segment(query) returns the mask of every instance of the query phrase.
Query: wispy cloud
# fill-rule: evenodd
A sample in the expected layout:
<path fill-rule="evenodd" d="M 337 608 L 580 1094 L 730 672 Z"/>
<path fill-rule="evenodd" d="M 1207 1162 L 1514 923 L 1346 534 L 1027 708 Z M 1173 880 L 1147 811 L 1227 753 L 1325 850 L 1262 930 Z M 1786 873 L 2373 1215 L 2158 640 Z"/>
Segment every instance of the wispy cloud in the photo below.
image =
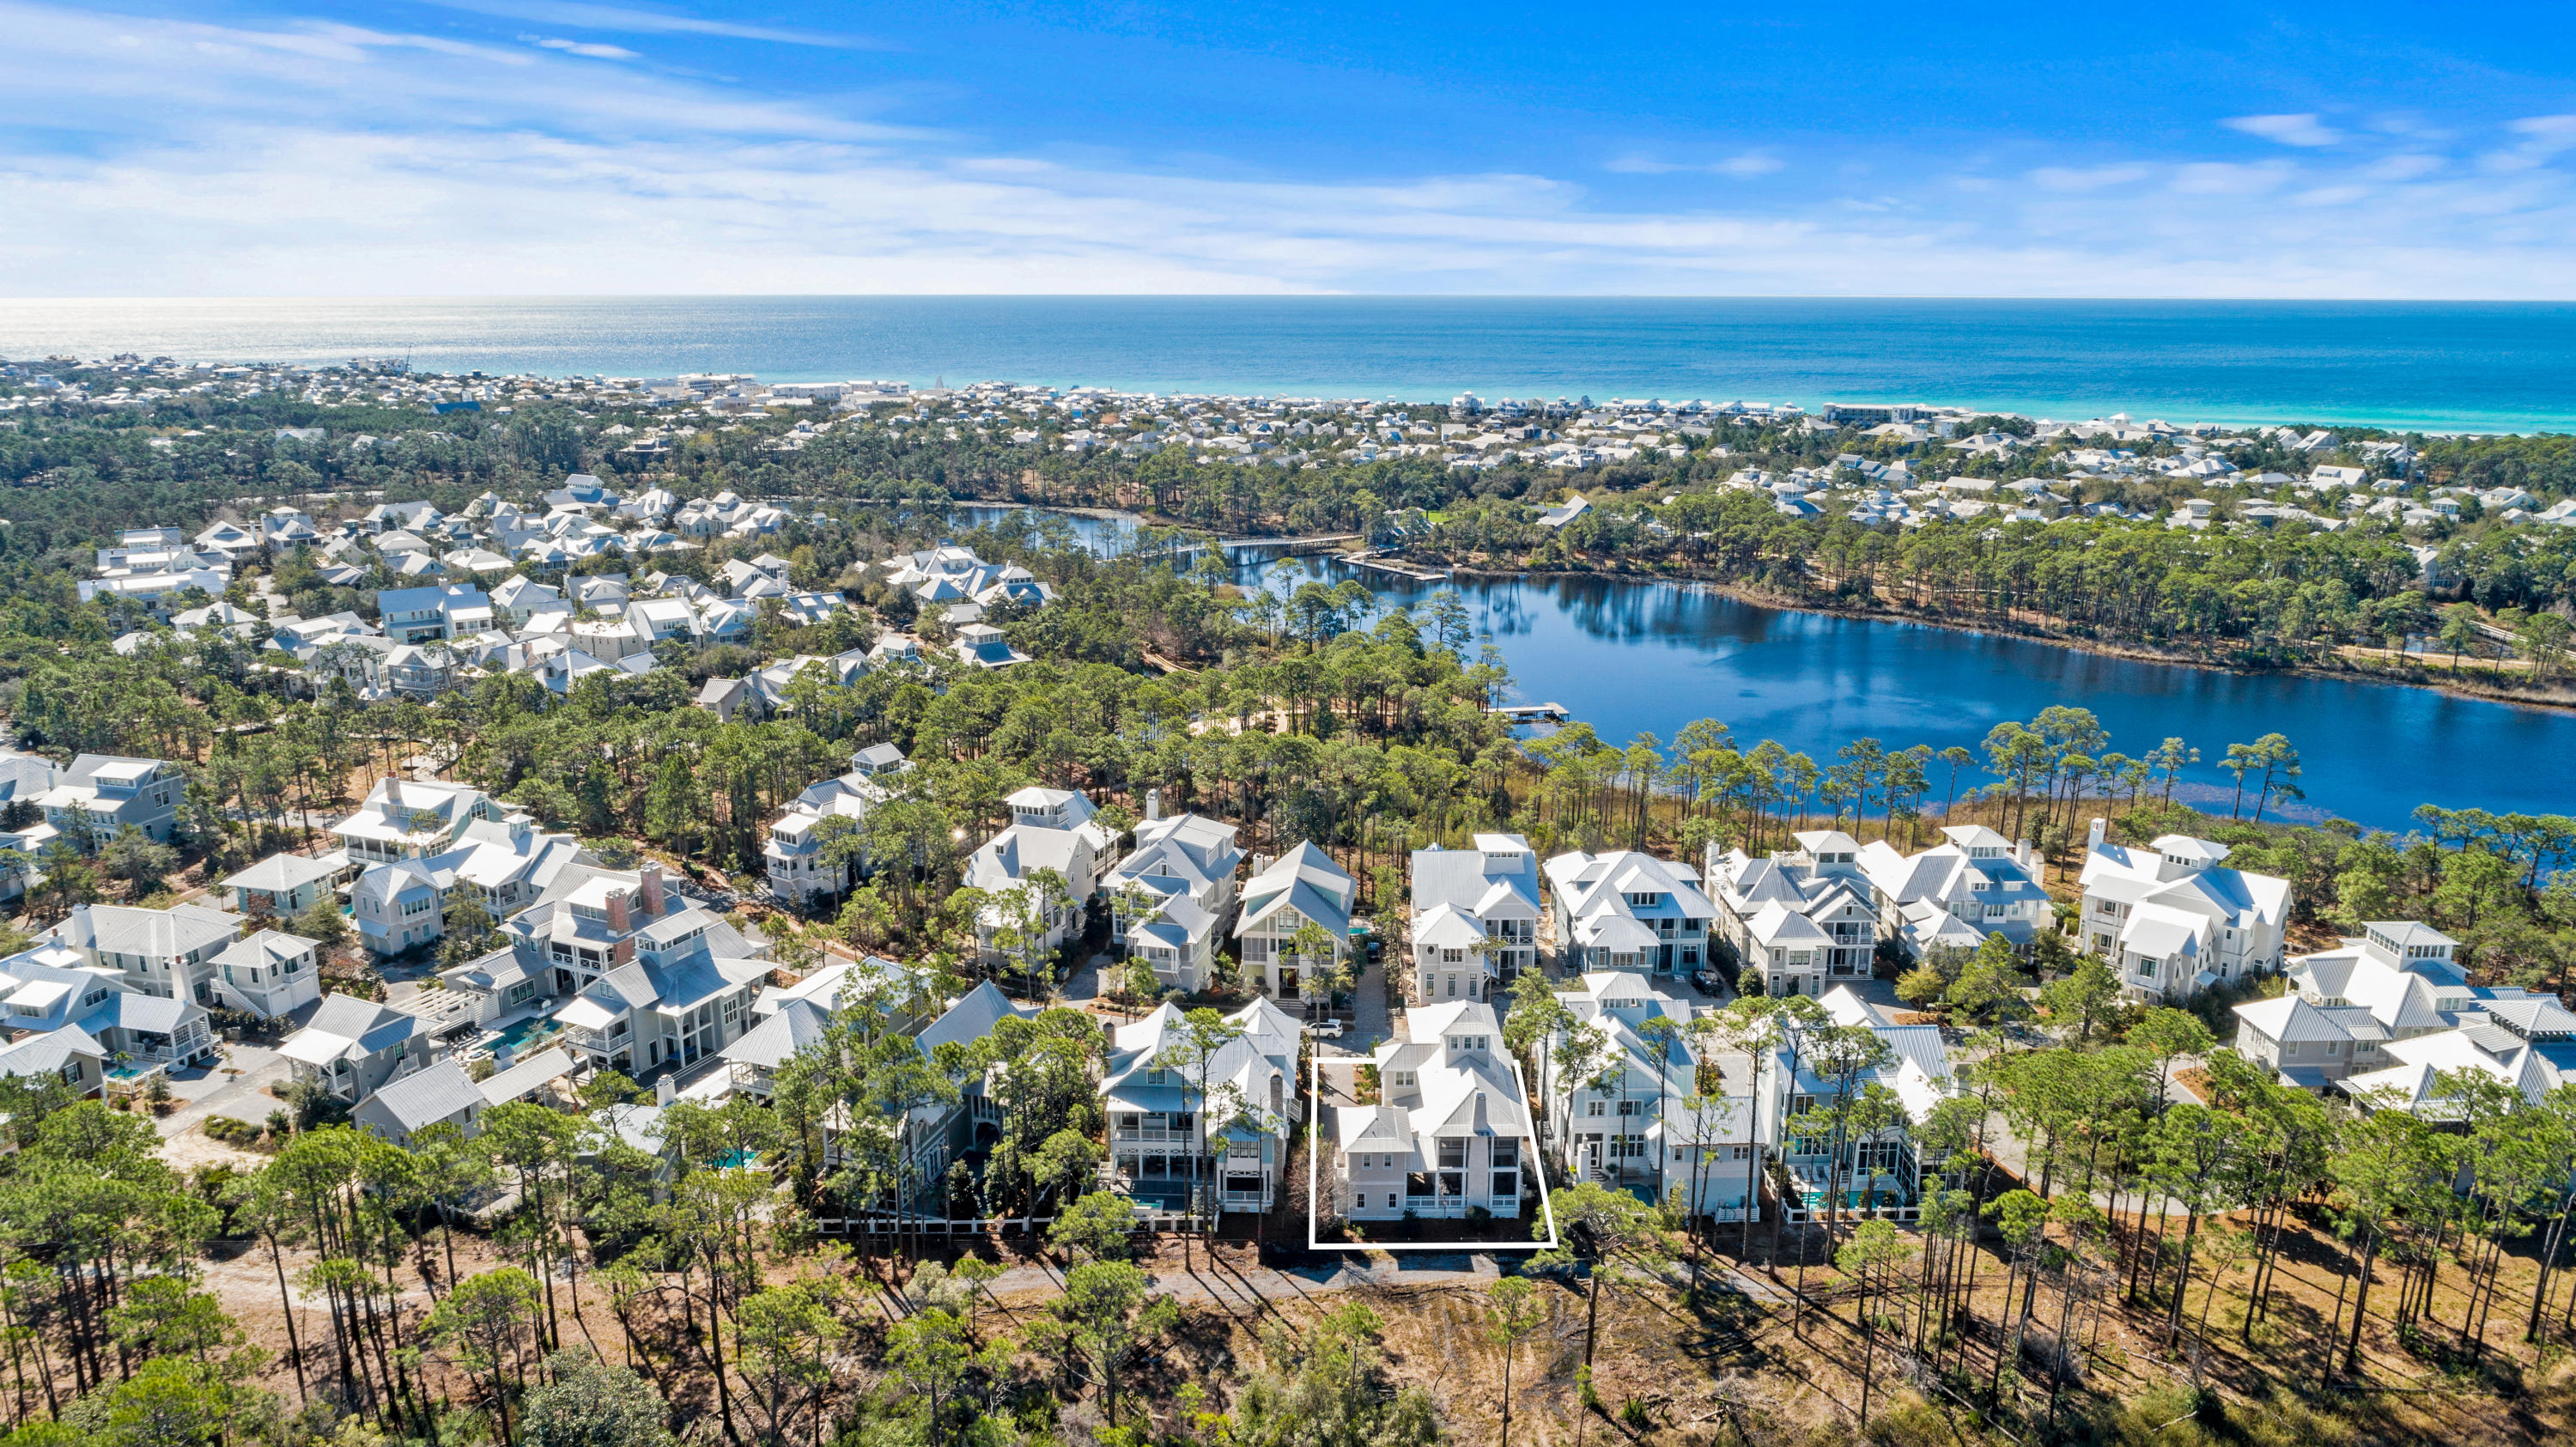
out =
<path fill-rule="evenodd" d="M 425 0 L 429 5 L 522 21 L 609 32 L 654 35 L 664 34 L 697 35 L 829 48 L 874 49 L 887 48 L 884 42 L 864 37 L 724 21 L 670 11 L 594 3 L 583 0 Z"/>
<path fill-rule="evenodd" d="M 540 47 L 589 58 L 616 60 L 632 60 L 640 58 L 637 52 L 605 43 L 580 42 L 564 38 L 521 35 L 520 40 Z"/>
<path fill-rule="evenodd" d="M 1643 154 L 1621 155 L 1604 164 L 1606 170 L 1624 174 L 1668 174 L 1686 172 L 1702 172 L 1744 179 L 1775 173 L 1783 169 L 1785 163 L 1775 155 L 1761 151 L 1749 151 L 1712 161 L 1690 162 L 1670 161 Z"/>
<path fill-rule="evenodd" d="M 2030 172 L 2031 182 L 2047 191 L 2084 192 L 2132 184 L 2146 179 L 2155 174 L 2154 168 L 2140 164 L 2116 164 L 2090 167 L 2039 167 Z"/>
<path fill-rule="evenodd" d="M 2323 124 L 2315 113 L 2296 113 L 2240 116 L 2226 119 L 2223 125 L 2240 132 L 2287 145 L 2302 147 L 2324 147 L 2334 145 L 2343 139 L 2341 133 Z"/>
<path fill-rule="evenodd" d="M 890 100 L 858 90 L 815 101 L 707 83 L 645 65 L 597 65 L 625 47 L 542 32 L 493 45 L 330 23 L 213 24 L 140 20 L 36 0 L 0 0 L 0 90 L 55 129 L 0 145 L 0 266 L 14 291 L 69 295 L 811 292 L 1497 291 L 1987 295 L 2576 296 L 2576 185 L 2557 158 L 2576 144 L 2576 117 L 2534 117 L 2487 134 L 2507 169 L 2456 164 L 2419 136 L 2389 155 L 2314 148 L 2257 164 L 2193 153 L 1975 158 L 1993 187 L 1963 197 L 1967 180 L 1889 150 L 1853 154 L 1851 169 L 1798 165 L 1790 184 L 1676 190 L 1620 177 L 1682 173 L 1748 178 L 1786 170 L 1778 150 L 1708 147 L 1696 161 L 1627 156 L 1580 176 L 1472 171 L 1298 180 L 1214 160 L 1006 147 L 953 131 L 899 125 Z M 2354 225 L 2365 208 L 2407 217 L 2405 228 Z"/>
<path fill-rule="evenodd" d="M 2487 154 L 2482 160 L 2488 169 L 2499 171 L 2526 170 L 2539 166 L 2576 146 L 2576 115 L 2561 114 L 2525 118 L 2513 121 L 2507 129 L 2517 138 L 2509 147 Z"/>

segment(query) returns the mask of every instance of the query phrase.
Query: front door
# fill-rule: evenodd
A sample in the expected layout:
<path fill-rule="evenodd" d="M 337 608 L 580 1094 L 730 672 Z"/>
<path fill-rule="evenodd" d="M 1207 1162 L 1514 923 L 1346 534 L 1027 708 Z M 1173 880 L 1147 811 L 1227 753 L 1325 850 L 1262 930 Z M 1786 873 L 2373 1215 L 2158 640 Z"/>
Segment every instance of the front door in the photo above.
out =
<path fill-rule="evenodd" d="M 1597 1179 L 1601 1175 L 1602 1165 L 1602 1144 L 1597 1137 L 1585 1142 L 1583 1146 L 1583 1162 L 1581 1178 L 1587 1180 Z"/>

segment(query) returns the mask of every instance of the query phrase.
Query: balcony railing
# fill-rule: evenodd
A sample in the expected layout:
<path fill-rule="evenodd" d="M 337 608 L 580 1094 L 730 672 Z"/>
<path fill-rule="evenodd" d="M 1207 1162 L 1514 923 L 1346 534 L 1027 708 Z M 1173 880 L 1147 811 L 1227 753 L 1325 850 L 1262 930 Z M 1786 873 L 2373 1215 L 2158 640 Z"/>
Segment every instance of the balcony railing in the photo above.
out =
<path fill-rule="evenodd" d="M 1194 1132 L 1166 1127 L 1119 1127 L 1113 1131 L 1113 1141 L 1148 1144 L 1163 1143 L 1189 1143 L 1194 1137 Z"/>

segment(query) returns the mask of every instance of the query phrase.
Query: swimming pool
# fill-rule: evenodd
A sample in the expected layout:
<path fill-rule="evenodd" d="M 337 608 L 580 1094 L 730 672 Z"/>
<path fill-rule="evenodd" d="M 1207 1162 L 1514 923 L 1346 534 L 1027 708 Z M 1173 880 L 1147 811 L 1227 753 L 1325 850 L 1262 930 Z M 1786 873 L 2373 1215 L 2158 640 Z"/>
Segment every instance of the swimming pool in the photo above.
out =
<path fill-rule="evenodd" d="M 514 1022 L 495 1033 L 484 1044 L 496 1054 L 506 1051 L 514 1056 L 523 1053 L 532 1041 L 553 1032 L 555 1028 L 551 1020 L 544 1016 L 530 1016 Z"/>

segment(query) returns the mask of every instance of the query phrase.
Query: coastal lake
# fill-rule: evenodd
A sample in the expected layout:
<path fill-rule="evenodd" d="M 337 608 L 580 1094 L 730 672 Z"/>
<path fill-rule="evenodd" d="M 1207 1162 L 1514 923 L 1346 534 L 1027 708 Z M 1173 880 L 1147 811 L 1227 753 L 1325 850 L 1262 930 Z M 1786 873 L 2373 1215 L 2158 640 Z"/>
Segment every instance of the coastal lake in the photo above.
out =
<path fill-rule="evenodd" d="M 2063 703 L 2092 709 L 2112 735 L 2109 749 L 2136 756 L 2177 735 L 2214 762 L 2230 744 L 2280 731 L 2301 751 L 2307 800 L 2293 818 L 2337 817 L 2402 832 L 2417 804 L 2535 813 L 2576 813 L 2576 713 L 2456 697 L 2431 689 L 2277 673 L 2241 673 L 2104 656 L 2030 640 L 1904 622 L 1807 613 L 1752 604 L 1697 585 L 1591 577 L 1459 579 L 1450 585 L 1419 583 L 1321 558 L 1263 559 L 1238 552 L 1237 581 L 1285 593 L 1304 581 L 1358 578 L 1387 605 L 1416 605 L 1445 585 L 1468 601 L 1480 639 L 1489 635 L 1512 669 L 1514 702 L 1561 703 L 1613 745 L 1648 731 L 1667 743 L 1689 722 L 1706 716 L 1727 723 L 1742 747 L 1768 737 L 1826 763 L 1844 742 L 1867 735 L 1893 747 L 1977 745 L 1993 725 Z M 2209 761 L 2188 772 L 2179 794 L 2225 809 L 2233 785 Z M 1123 545 L 1128 524 L 1108 518 L 1063 518 L 1084 543 L 1106 552 Z M 972 508 L 961 521 L 991 522 L 1013 509 Z M 1934 765 L 1935 790 L 1947 786 L 1947 767 Z M 1961 788 L 1987 780 L 1962 770 Z"/>

